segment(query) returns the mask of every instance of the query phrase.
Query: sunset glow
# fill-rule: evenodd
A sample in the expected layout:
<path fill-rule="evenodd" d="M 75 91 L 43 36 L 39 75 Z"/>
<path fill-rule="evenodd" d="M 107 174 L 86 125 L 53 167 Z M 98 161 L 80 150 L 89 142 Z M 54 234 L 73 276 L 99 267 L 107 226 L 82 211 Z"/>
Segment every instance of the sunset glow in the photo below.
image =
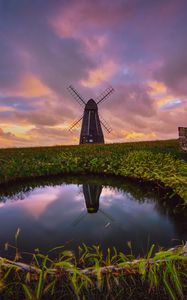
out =
<path fill-rule="evenodd" d="M 92 1 L 87 0 L 53 1 L 48 0 L 34 1 L 24 1 L 0 0 L 0 147 L 15 147 L 66 144 L 78 144 L 80 130 L 67 131 L 71 124 L 82 116 L 83 110 L 67 91 L 67 87 L 71 84 L 79 91 L 86 101 L 90 98 L 96 98 L 98 94 L 111 85 L 115 91 L 109 101 L 102 103 L 99 109 L 101 114 L 113 130 L 111 134 L 104 132 L 107 143 L 118 142 L 178 138 L 177 126 L 187 126 L 187 74 L 186 57 L 187 35 L 187 4 L 186 0 L 156 1 L 123 1 L 117 0 L 110 3 L 106 0 Z"/>

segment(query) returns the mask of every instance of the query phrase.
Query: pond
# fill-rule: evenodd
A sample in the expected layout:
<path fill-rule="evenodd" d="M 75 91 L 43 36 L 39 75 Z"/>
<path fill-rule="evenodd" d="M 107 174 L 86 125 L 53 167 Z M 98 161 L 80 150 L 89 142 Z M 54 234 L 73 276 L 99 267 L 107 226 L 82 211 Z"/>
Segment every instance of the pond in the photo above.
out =
<path fill-rule="evenodd" d="M 141 255 L 146 253 L 153 242 L 157 247 L 170 247 L 180 243 L 187 239 L 187 230 L 186 213 L 181 205 L 176 206 L 176 199 L 171 199 L 158 188 L 148 185 L 144 185 L 122 179 L 90 177 L 68 178 L 57 178 L 53 180 L 44 180 L 41 182 L 27 182 L 20 185 L 12 185 L 0 190 L 0 256 L 13 256 L 14 249 L 7 251 L 3 250 L 6 242 L 14 246 L 17 245 L 20 251 L 31 252 L 38 248 L 44 253 L 51 249 L 60 245 L 64 245 L 66 249 L 76 250 L 78 246 L 83 243 L 87 245 L 100 244 L 104 252 L 109 247 L 116 247 L 117 250 L 127 253 L 133 252 L 134 255 Z M 16 243 L 15 240 L 15 235 L 18 227 L 20 231 Z"/>

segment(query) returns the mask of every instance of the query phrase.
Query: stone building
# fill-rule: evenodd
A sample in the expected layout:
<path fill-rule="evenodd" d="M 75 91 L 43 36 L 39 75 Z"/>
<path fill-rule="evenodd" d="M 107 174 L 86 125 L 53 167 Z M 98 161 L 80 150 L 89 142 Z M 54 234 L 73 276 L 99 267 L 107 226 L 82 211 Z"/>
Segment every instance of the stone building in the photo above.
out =
<path fill-rule="evenodd" d="M 187 127 L 178 127 L 179 135 L 179 142 L 182 149 L 187 151 Z"/>

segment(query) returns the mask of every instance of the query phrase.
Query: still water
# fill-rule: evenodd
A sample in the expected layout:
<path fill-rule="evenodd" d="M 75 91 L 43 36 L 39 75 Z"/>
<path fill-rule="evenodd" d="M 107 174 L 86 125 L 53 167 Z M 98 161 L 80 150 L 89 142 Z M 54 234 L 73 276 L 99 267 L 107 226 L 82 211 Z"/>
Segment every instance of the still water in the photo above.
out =
<path fill-rule="evenodd" d="M 172 201 L 165 196 L 160 195 L 160 192 L 148 187 L 142 187 L 134 183 L 123 183 L 123 187 L 118 181 L 118 187 L 108 185 L 106 180 L 98 179 L 93 179 L 87 180 L 69 180 L 68 183 L 62 180 L 57 182 L 27 185 L 23 187 L 18 187 L 16 191 L 1 191 L 0 200 L 0 255 L 7 255 L 4 249 L 4 243 L 8 243 L 15 246 L 15 233 L 19 227 L 20 231 L 17 243 L 20 250 L 23 251 L 33 252 L 38 247 L 43 253 L 60 245 L 65 245 L 65 248 L 75 250 L 77 246 L 83 243 L 88 245 L 99 244 L 104 251 L 109 247 L 115 246 L 118 250 L 128 253 L 130 251 L 127 245 L 131 242 L 133 252 L 135 255 L 144 254 L 153 242 L 156 246 L 168 247 L 178 244 L 183 240 L 187 240 L 187 227 L 185 213 L 180 207 L 176 209 L 171 203 Z"/>

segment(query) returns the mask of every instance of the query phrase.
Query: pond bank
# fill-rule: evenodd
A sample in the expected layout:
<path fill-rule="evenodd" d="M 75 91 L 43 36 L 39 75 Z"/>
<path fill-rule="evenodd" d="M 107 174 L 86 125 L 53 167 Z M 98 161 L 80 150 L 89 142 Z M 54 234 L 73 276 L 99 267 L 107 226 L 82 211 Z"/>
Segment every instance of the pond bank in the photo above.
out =
<path fill-rule="evenodd" d="M 187 153 L 182 152 L 179 148 L 178 141 L 170 141 L 146 142 L 137 143 L 94 145 L 68 146 L 45 147 L 37 148 L 1 149 L 0 152 L 0 183 L 5 183 L 14 180 L 19 180 L 25 178 L 30 178 L 60 174 L 97 174 L 114 175 L 126 177 L 144 181 L 150 181 L 172 190 L 174 194 L 178 195 L 183 199 L 185 204 L 187 204 Z"/>

